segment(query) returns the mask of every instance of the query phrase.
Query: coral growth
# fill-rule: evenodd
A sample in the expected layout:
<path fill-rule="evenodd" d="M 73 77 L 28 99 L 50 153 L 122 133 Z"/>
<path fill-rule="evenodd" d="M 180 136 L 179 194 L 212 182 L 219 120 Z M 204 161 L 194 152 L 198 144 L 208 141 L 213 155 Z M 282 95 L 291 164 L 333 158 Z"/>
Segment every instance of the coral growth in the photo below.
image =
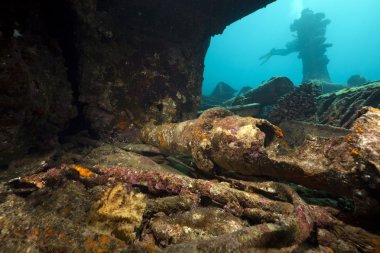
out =
<path fill-rule="evenodd" d="M 79 175 L 84 177 L 88 177 L 94 174 L 92 171 L 87 168 L 77 165 L 71 165 L 70 167 L 79 173 Z"/>
<path fill-rule="evenodd" d="M 129 152 L 107 145 L 94 149 L 88 156 L 93 166 L 83 161 L 79 162 L 95 174 L 88 177 L 75 175 L 72 166 L 63 165 L 60 169 L 52 169 L 12 181 L 12 190 L 18 194 L 18 189 L 26 184 L 37 189 L 26 199 L 19 198 L 19 204 L 32 202 L 31 206 L 41 203 L 41 208 L 35 207 L 39 215 L 56 210 L 48 218 L 72 219 L 80 225 L 75 243 L 60 245 L 60 249 L 94 251 L 99 250 L 113 250 L 123 247 L 127 251 L 199 252 L 241 252 L 275 247 L 278 251 L 309 250 L 322 251 L 329 247 L 338 252 L 348 248 L 352 251 L 375 252 L 379 249 L 379 237 L 362 229 L 348 225 L 340 220 L 341 212 L 331 208 L 306 204 L 293 189 L 286 185 L 272 181 L 249 182 L 218 176 L 214 180 L 196 179 L 171 170 L 155 163 L 146 157 L 127 155 Z M 33 238 L 46 234 L 50 238 L 55 238 L 64 232 L 63 241 L 74 236 L 66 230 L 71 221 L 62 228 L 56 225 L 45 231 L 41 227 L 48 219 L 35 219 L 32 229 Z M 347 149 L 359 141 L 370 128 L 363 122 L 373 122 L 377 114 L 376 110 L 369 108 L 363 115 L 361 125 L 364 133 L 350 133 L 351 138 L 342 136 L 342 141 L 350 139 L 350 143 L 341 147 Z M 59 245 L 44 237 L 39 241 L 47 243 L 49 250 Z M 15 195 L 12 193 L 0 209 L 15 202 Z M 368 193 L 364 189 L 352 189 L 364 199 Z M 216 110 L 207 112 L 211 115 L 229 115 L 224 111 Z M 246 131 L 235 128 L 233 132 L 245 138 Z M 345 183 L 336 181 L 332 185 L 340 191 Z M 301 153 L 296 155 L 302 160 L 314 161 Z M 137 166 L 120 166 L 121 160 Z M 362 173 L 375 173 L 364 167 Z M 284 161 L 281 168 L 287 170 L 286 163 L 292 161 Z M 354 216 L 361 209 L 356 204 Z M 129 245 L 121 244 L 116 238 L 121 239 Z M 7 229 L 13 223 L 3 223 Z M 336 150 L 332 150 L 330 155 L 334 154 L 338 156 Z M 376 174 L 370 174 L 371 178 L 376 179 Z M 378 189 L 375 183 L 372 192 Z M 350 178 L 343 174 L 345 180 Z M 363 138 L 363 146 L 367 142 Z M 285 174 L 292 175 L 286 170 Z M 207 122 L 207 117 L 202 122 Z"/>
<path fill-rule="evenodd" d="M 122 184 L 119 184 L 105 192 L 103 198 L 99 201 L 97 209 L 94 213 L 90 223 L 94 230 L 106 234 L 115 236 L 120 239 L 130 242 L 134 241 L 136 237 L 136 231 L 141 224 L 143 216 L 146 206 L 146 202 L 144 194 L 131 191 L 128 193 Z"/>
<path fill-rule="evenodd" d="M 313 83 L 303 83 L 292 92 L 279 99 L 277 103 L 270 114 L 269 113 L 268 119 L 275 124 L 279 124 L 282 120 L 304 120 L 308 119 L 312 117 L 316 114 L 317 108 L 317 103 L 316 99 L 321 93 L 321 86 L 317 85 Z"/>

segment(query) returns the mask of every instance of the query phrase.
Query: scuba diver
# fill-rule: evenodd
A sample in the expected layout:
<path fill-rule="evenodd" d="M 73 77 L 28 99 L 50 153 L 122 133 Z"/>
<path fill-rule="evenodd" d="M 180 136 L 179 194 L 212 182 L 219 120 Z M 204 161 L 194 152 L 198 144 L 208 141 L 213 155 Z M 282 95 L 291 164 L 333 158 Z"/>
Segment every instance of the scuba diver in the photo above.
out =
<path fill-rule="evenodd" d="M 321 13 L 315 13 L 308 9 L 304 9 L 300 18 L 294 21 L 290 28 L 291 32 L 296 32 L 296 38 L 292 41 L 287 43 L 285 49 L 272 49 L 266 54 L 260 57 L 261 65 L 267 62 L 272 56 L 277 55 L 285 56 L 294 52 L 299 52 L 298 58 L 301 58 L 303 66 L 303 82 L 314 80 L 316 79 L 321 81 L 330 82 L 330 78 L 327 66 L 329 60 L 325 54 L 327 48 L 332 46 L 332 44 L 326 43 L 325 32 L 326 34 L 326 26 L 330 23 L 330 19 L 325 19 L 325 14 Z"/>

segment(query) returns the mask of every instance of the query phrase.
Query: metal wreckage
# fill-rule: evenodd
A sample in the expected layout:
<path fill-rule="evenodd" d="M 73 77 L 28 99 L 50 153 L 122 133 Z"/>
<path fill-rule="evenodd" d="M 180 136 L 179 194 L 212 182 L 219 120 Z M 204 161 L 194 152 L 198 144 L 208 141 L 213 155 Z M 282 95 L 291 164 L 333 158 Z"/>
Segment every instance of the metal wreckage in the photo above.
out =
<path fill-rule="evenodd" d="M 231 91 L 224 82 L 219 88 L 224 97 L 200 97 L 204 58 L 210 36 L 221 33 L 226 25 L 272 2 L 239 0 L 213 1 L 170 1 L 170 9 L 165 2 L 144 0 L 134 1 L 76 1 L 36 2 L 5 0 L 0 11 L 0 58 L 4 68 L 0 71 L 2 112 L 0 116 L 0 167 L 0 194 L 0 252 L 292 252 L 380 252 L 380 109 L 380 82 L 341 89 L 340 85 L 310 82 L 296 87 L 286 78 L 274 78 L 256 89 L 248 89 L 231 98 Z M 204 100 L 198 118 L 196 113 L 200 100 Z M 337 91 L 322 94 L 325 90 L 339 87 Z"/>
<path fill-rule="evenodd" d="M 114 249 L 128 249 L 143 252 L 230 252 L 266 249 L 276 252 L 319 251 L 376 252 L 379 248 L 379 237 L 359 227 L 356 219 L 369 219 L 379 213 L 379 195 L 380 109 L 367 107 L 362 109 L 347 134 L 340 136 L 306 138 L 300 146 L 291 147 L 285 143 L 283 130 L 265 120 L 234 115 L 226 109 L 214 108 L 206 111 L 197 119 L 176 123 L 157 125 L 148 124 L 140 131 L 143 142 L 153 145 L 117 145 L 100 144 L 81 160 L 74 164 L 45 169 L 41 172 L 11 180 L 9 184 L 15 194 L 28 197 L 30 203 L 23 203 L 15 196 L 1 205 L 2 210 L 11 204 L 27 214 L 32 206 L 38 207 L 29 215 L 31 220 L 22 219 L 14 222 L 34 231 L 30 236 L 35 237 L 48 248 L 60 247 L 55 236 L 76 241 L 71 245 L 85 251 L 94 248 L 107 251 Z M 37 217 L 48 205 L 56 217 Z M 182 156 L 192 156 L 195 166 L 186 162 Z M 73 238 L 77 233 L 85 233 L 90 236 Z M 175 170 L 173 164 L 185 169 Z M 10 221 L 6 221 L 3 217 L 2 224 Z M 307 187 L 300 190 L 301 185 Z"/>

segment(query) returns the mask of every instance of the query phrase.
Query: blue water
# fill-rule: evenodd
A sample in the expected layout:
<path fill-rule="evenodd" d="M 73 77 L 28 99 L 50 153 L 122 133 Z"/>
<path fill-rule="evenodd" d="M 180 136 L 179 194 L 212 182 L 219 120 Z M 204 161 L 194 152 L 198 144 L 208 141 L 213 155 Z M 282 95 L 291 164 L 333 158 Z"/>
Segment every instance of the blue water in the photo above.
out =
<path fill-rule="evenodd" d="M 328 68 L 332 82 L 344 84 L 351 75 L 359 74 L 370 80 L 380 80 L 380 0 L 279 0 L 259 10 L 227 27 L 222 34 L 213 37 L 206 56 L 203 86 L 203 94 L 208 95 L 219 81 L 224 81 L 238 90 L 244 86 L 254 87 L 273 76 L 287 76 L 296 84 L 300 84 L 302 77 L 302 64 L 296 53 L 285 56 L 274 56 L 268 62 L 261 66 L 258 58 L 273 48 L 284 48 L 286 43 L 293 39 L 289 26 L 295 19 L 299 18 L 302 10 L 307 7 L 315 12 L 323 12 L 331 22 L 327 27 L 326 37 L 328 42 L 334 45 L 327 49 L 327 55 L 330 60 Z"/>

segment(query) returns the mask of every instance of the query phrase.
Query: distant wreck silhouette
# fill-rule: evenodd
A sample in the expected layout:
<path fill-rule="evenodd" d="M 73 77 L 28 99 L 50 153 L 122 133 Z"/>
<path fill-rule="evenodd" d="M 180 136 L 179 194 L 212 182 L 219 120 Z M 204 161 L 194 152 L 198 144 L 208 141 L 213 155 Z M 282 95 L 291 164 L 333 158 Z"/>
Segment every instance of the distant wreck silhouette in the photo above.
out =
<path fill-rule="evenodd" d="M 261 65 L 267 62 L 272 56 L 277 55 L 285 56 L 294 52 L 299 52 L 298 57 L 302 60 L 303 68 L 303 82 L 317 79 L 323 81 L 330 82 L 330 76 L 327 67 L 329 60 L 325 53 L 327 48 L 333 45 L 329 43 L 325 43 L 326 39 L 325 35 L 326 31 L 326 26 L 330 23 L 330 19 L 325 19 L 325 13 L 315 13 L 309 9 L 303 10 L 300 18 L 294 21 L 290 28 L 291 32 L 296 32 L 295 39 L 287 43 L 285 49 L 272 49 L 266 54 L 260 57 Z"/>

